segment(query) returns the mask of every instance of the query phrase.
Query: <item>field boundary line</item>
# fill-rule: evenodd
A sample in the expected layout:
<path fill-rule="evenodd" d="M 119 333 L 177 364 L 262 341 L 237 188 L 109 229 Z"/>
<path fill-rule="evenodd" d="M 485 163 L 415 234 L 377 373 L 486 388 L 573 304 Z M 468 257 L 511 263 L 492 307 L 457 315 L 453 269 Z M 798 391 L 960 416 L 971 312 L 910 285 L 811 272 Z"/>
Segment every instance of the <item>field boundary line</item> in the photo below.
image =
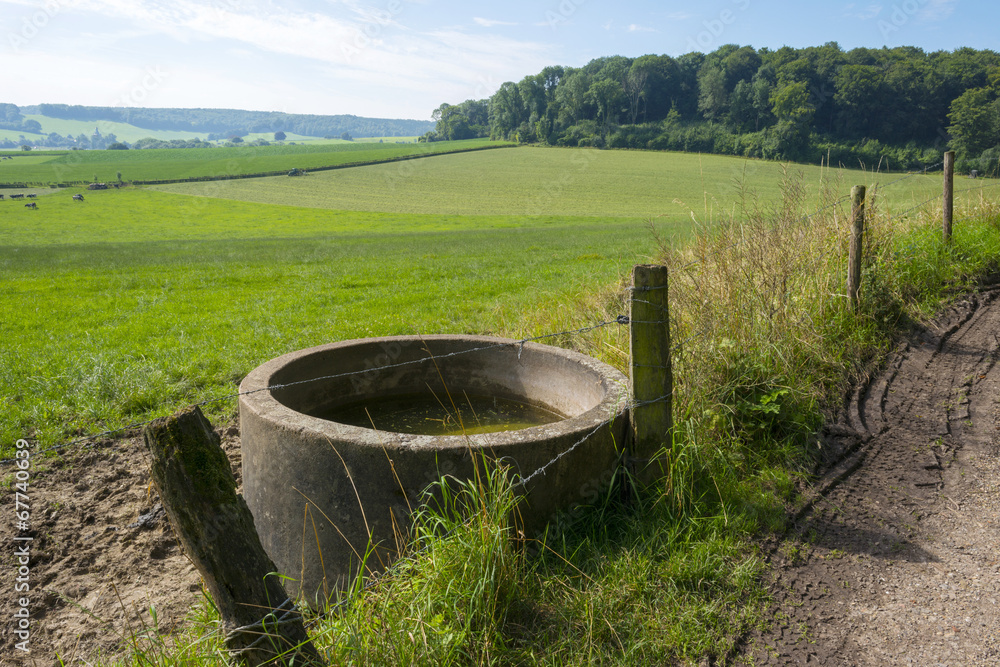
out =
<path fill-rule="evenodd" d="M 502 145 L 491 145 L 399 156 L 378 160 L 355 161 L 339 164 L 305 168 L 292 167 L 285 169 L 245 174 L 222 174 L 190 177 L 178 179 L 132 180 L 125 182 L 130 186 L 167 185 L 172 184 L 210 182 L 284 176 L 295 168 L 304 175 L 317 172 L 394 163 L 432 157 L 506 148 L 518 148 L 516 144 L 506 143 Z M 31 183 L 27 182 L 0 182 L 0 189 L 22 189 L 32 187 L 51 187 L 53 184 L 64 187 L 88 186 L 89 181 L 67 181 L 58 183 L 52 182 Z"/>

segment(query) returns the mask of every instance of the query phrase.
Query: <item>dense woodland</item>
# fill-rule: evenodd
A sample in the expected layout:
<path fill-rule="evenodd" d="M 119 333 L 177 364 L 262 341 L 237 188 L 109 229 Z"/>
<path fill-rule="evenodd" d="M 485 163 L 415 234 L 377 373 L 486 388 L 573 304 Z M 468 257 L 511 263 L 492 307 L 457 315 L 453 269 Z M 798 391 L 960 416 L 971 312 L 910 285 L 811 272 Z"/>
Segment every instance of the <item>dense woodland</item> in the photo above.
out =
<path fill-rule="evenodd" d="M 21 107 L 11 104 L 0 104 L 0 129 L 39 134 L 43 129 L 36 120 L 23 118 L 24 114 L 97 123 L 104 121 L 126 123 L 143 129 L 182 131 L 203 133 L 208 141 L 243 137 L 251 133 L 290 133 L 318 137 L 340 137 L 346 134 L 357 137 L 384 137 L 421 135 L 434 127 L 433 122 L 413 120 L 368 118 L 349 115 L 314 115 L 222 109 L 99 107 L 59 104 L 45 104 Z M 81 135 L 76 137 L 50 133 L 44 140 L 25 140 L 7 147 L 23 144 L 55 147 L 106 148 L 115 143 L 113 139 Z M 154 142 L 132 147 L 162 147 L 163 142 Z M 200 142 L 189 142 L 180 147 L 210 145 Z"/>
<path fill-rule="evenodd" d="M 959 168 L 995 164 L 1000 156 L 1000 55 L 993 51 L 968 49 L 927 53 L 917 47 L 843 50 L 833 41 L 820 47 L 763 49 L 729 44 L 708 54 L 692 53 L 677 57 L 650 54 L 633 59 L 619 56 L 597 58 L 581 68 L 550 66 L 517 82 L 505 82 L 490 99 L 440 105 L 433 117 L 438 124 L 427 140 L 469 138 L 482 136 L 555 145 L 693 151 L 818 163 L 828 157 L 833 164 L 878 166 L 909 170 L 938 162 L 949 146 L 959 153 Z"/>

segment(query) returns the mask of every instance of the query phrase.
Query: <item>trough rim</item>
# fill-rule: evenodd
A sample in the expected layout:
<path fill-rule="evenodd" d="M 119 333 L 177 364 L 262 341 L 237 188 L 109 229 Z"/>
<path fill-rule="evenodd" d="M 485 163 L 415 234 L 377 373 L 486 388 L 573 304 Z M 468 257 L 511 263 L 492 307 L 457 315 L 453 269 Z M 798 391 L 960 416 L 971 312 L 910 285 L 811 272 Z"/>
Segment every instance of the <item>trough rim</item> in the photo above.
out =
<path fill-rule="evenodd" d="M 332 441 L 350 441 L 356 445 L 382 449 L 396 447 L 412 449 L 431 448 L 439 450 L 497 447 L 521 444 L 528 440 L 546 439 L 576 433 L 585 433 L 616 420 L 628 418 L 629 381 L 625 374 L 610 365 L 576 351 L 550 345 L 492 336 L 452 334 L 434 334 L 360 338 L 334 342 L 294 351 L 274 358 L 253 369 L 242 381 L 240 387 L 240 410 L 251 410 L 258 418 L 292 431 L 312 434 Z M 447 340 L 472 343 L 483 346 L 510 346 L 533 352 L 560 356 L 584 367 L 599 376 L 604 395 L 597 405 L 577 415 L 550 423 L 516 430 L 467 435 L 428 435 L 383 431 L 345 424 L 307 415 L 280 402 L 267 387 L 270 377 L 288 364 L 313 354 L 360 344 L 372 344 Z"/>

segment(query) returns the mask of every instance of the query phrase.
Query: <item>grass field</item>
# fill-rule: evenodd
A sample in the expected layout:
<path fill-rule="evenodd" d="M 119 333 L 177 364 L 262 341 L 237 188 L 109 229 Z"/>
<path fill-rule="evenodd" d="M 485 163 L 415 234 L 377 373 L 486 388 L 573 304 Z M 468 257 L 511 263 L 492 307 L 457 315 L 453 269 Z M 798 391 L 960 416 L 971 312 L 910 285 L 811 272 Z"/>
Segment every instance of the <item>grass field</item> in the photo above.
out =
<path fill-rule="evenodd" d="M 898 180 L 902 175 L 776 163 L 730 157 L 677 153 L 610 151 L 529 147 L 518 147 L 492 151 L 443 156 L 420 162 L 378 165 L 312 174 L 299 180 L 280 177 L 240 181 L 193 183 L 158 186 L 161 190 L 186 194 L 321 208 L 409 213 L 533 215 L 570 215 L 614 218 L 663 216 L 672 221 L 691 220 L 708 221 L 730 214 L 743 189 L 764 202 L 780 202 L 784 180 L 799 177 L 816 208 L 828 200 L 827 186 L 835 193 L 848 194 L 852 185 L 864 184 L 872 188 Z M 885 189 L 886 203 L 899 212 L 941 193 L 941 174 L 919 175 Z M 984 184 L 958 182 L 957 190 Z"/>
<path fill-rule="evenodd" d="M 908 178 L 697 155 L 529 148 L 510 148 L 281 178 L 86 192 L 84 203 L 70 200 L 82 188 L 41 189 L 37 211 L 6 200 L 0 206 L 0 458 L 25 436 L 41 447 L 165 414 L 198 401 L 226 397 L 205 407 L 218 426 L 235 418 L 235 389 L 248 370 L 282 353 L 335 340 L 397 334 L 464 333 L 538 336 L 624 315 L 622 281 L 633 264 L 654 260 L 685 268 L 671 274 L 671 327 L 674 334 L 676 439 L 669 443 L 671 477 L 653 493 L 625 505 L 612 493 L 553 534 L 535 556 L 513 551 L 502 511 L 486 523 L 461 522 L 410 567 L 315 626 L 339 662 L 365 664 L 478 664 L 486 654 L 498 664 L 694 664 L 724 661 L 740 633 L 761 620 L 765 599 L 757 541 L 763 533 L 779 538 L 796 483 L 813 464 L 806 446 L 820 418 L 819 400 L 888 348 L 896 325 L 933 311 L 951 287 L 996 265 L 998 207 L 975 198 L 997 193 L 995 181 L 958 181 L 960 220 L 977 215 L 977 224 L 957 224 L 954 243 L 942 248 L 935 201 L 914 217 L 890 216 L 940 194 L 940 174 Z M 263 164 L 374 154 L 418 146 L 344 144 L 328 146 L 28 155 L 0 162 L 0 175 L 77 169 L 89 180 L 95 170 L 147 169 L 154 178 Z M 889 186 L 871 207 L 863 301 L 855 312 L 843 297 L 844 205 L 827 207 L 858 183 Z M 221 664 L 217 626 L 211 621 L 170 639 L 191 646 L 192 658 L 137 656 L 131 664 Z M 562 336 L 554 341 L 622 365 L 628 361 L 627 330 L 614 323 L 588 337 Z M 483 611 L 483 587 L 518 589 L 503 605 Z M 490 565 L 491 548 L 517 566 L 501 572 Z M 825 209 L 803 226 L 803 213 Z M 742 198 L 751 204 L 730 216 Z"/>
<path fill-rule="evenodd" d="M 118 151 L 62 151 L 58 156 L 36 164 L 6 161 L 19 166 L 0 170 L 0 183 L 76 183 L 117 180 L 119 170 L 126 181 L 165 180 L 284 171 L 294 168 L 306 169 L 360 162 L 372 162 L 408 156 L 424 155 L 498 145 L 487 140 L 468 140 L 457 142 L 438 142 L 430 144 L 411 144 L 347 142 L 300 145 L 278 145 L 263 147 L 243 147 L 195 149 L 161 149 Z"/>
<path fill-rule="evenodd" d="M 114 134 L 119 141 L 132 142 L 145 137 L 151 137 L 163 140 L 205 138 L 207 133 L 184 131 L 162 130 L 153 130 L 137 127 L 130 124 L 105 120 L 93 121 L 88 121 L 54 118 L 36 114 L 25 114 L 24 119 L 29 120 L 35 120 L 42 126 L 42 136 L 54 132 L 64 136 L 70 135 L 74 137 L 83 134 L 89 138 L 96 129 L 104 136 Z"/>
<path fill-rule="evenodd" d="M 38 211 L 25 210 L 18 202 L 0 202 L 1 276 L 7 289 L 0 303 L 0 333 L 13 361 L 0 370 L 7 404 L 0 431 L 7 443 L 31 431 L 49 444 L 72 432 L 116 426 L 180 404 L 227 392 L 235 379 L 269 356 L 327 340 L 394 333 L 502 331 L 517 311 L 534 309 L 554 294 L 584 293 L 616 281 L 627 266 L 646 257 L 654 244 L 649 219 L 664 238 L 684 238 L 693 224 L 726 218 L 744 190 L 757 194 L 764 206 L 779 200 L 783 179 L 799 179 L 808 210 L 856 182 L 879 183 L 900 177 L 684 154 L 525 148 L 512 148 L 287 177 L 188 184 L 86 193 L 86 202 L 72 202 L 69 191 L 43 189 Z M 345 144 L 333 147 L 276 147 L 260 153 L 251 149 L 97 152 L 44 156 L 26 155 L 0 162 L 0 174 L 53 168 L 53 163 L 80 155 L 84 161 L 71 167 L 84 173 L 102 168 L 144 168 L 156 177 L 209 171 L 220 153 L 239 165 L 392 154 L 397 145 Z M 888 207 L 899 211 L 940 192 L 940 174 L 913 177 L 886 190 Z M 994 187 L 991 180 L 958 187 Z"/>
<path fill-rule="evenodd" d="M 161 140 L 179 139 L 183 140 L 198 139 L 206 140 L 208 133 L 203 132 L 172 130 L 154 130 L 135 126 L 131 124 L 104 120 L 96 121 L 86 121 L 54 118 L 36 114 L 24 114 L 25 119 L 38 121 L 43 131 L 39 134 L 26 133 L 17 131 L 0 129 L 0 138 L 8 138 L 16 141 L 20 134 L 30 138 L 41 138 L 53 132 L 65 136 L 70 135 L 74 137 L 82 134 L 90 138 L 96 127 L 103 135 L 114 134 L 118 140 L 131 143 L 143 138 L 150 137 Z M 342 142 L 340 139 L 331 140 L 287 132 L 285 142 Z M 273 132 L 252 133 L 243 138 L 247 141 L 258 138 L 273 140 Z M 388 137 L 384 141 L 413 141 L 416 137 Z M 376 143 L 379 138 L 373 138 Z"/>
<path fill-rule="evenodd" d="M 79 430 L 92 432 L 142 419 L 192 402 L 229 393 L 252 367 L 281 353 L 334 340 L 385 334 L 506 331 L 522 313 L 615 282 L 626 267 L 652 252 L 653 241 L 642 221 L 545 217 L 522 221 L 505 216 L 442 216 L 333 211 L 196 198 L 138 190 L 87 191 L 84 203 L 71 201 L 71 190 L 40 198 L 38 211 L 27 210 L 17 202 L 0 202 L 0 277 L 5 287 L 0 302 L 0 338 L 5 362 L 0 369 L 0 394 L 4 401 L 0 437 L 5 446 L 29 434 L 50 445 Z M 235 401 L 217 408 L 230 416 Z"/>
<path fill-rule="evenodd" d="M 46 163 L 56 159 L 66 154 L 64 151 L 55 151 L 47 152 L 8 152 L 4 154 L 10 158 L 6 160 L 0 160 L 0 179 L 10 174 L 19 174 L 25 167 L 38 165 Z"/>

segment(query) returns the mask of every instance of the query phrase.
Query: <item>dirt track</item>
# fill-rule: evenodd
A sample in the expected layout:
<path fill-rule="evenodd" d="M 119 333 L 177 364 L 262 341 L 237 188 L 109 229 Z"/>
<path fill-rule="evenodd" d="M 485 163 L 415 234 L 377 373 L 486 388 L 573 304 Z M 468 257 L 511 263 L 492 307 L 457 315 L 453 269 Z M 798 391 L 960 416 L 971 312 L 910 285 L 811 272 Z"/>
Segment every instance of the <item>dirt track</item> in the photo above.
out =
<path fill-rule="evenodd" d="M 967 299 L 895 352 L 882 376 L 857 391 L 840 423 L 826 427 L 822 441 L 830 469 L 816 486 L 811 504 L 801 513 L 785 543 L 773 555 L 774 594 L 773 627 L 749 636 L 737 663 L 760 665 L 1000 665 L 1000 468 L 998 440 L 1000 414 L 1000 291 L 995 289 Z"/>

